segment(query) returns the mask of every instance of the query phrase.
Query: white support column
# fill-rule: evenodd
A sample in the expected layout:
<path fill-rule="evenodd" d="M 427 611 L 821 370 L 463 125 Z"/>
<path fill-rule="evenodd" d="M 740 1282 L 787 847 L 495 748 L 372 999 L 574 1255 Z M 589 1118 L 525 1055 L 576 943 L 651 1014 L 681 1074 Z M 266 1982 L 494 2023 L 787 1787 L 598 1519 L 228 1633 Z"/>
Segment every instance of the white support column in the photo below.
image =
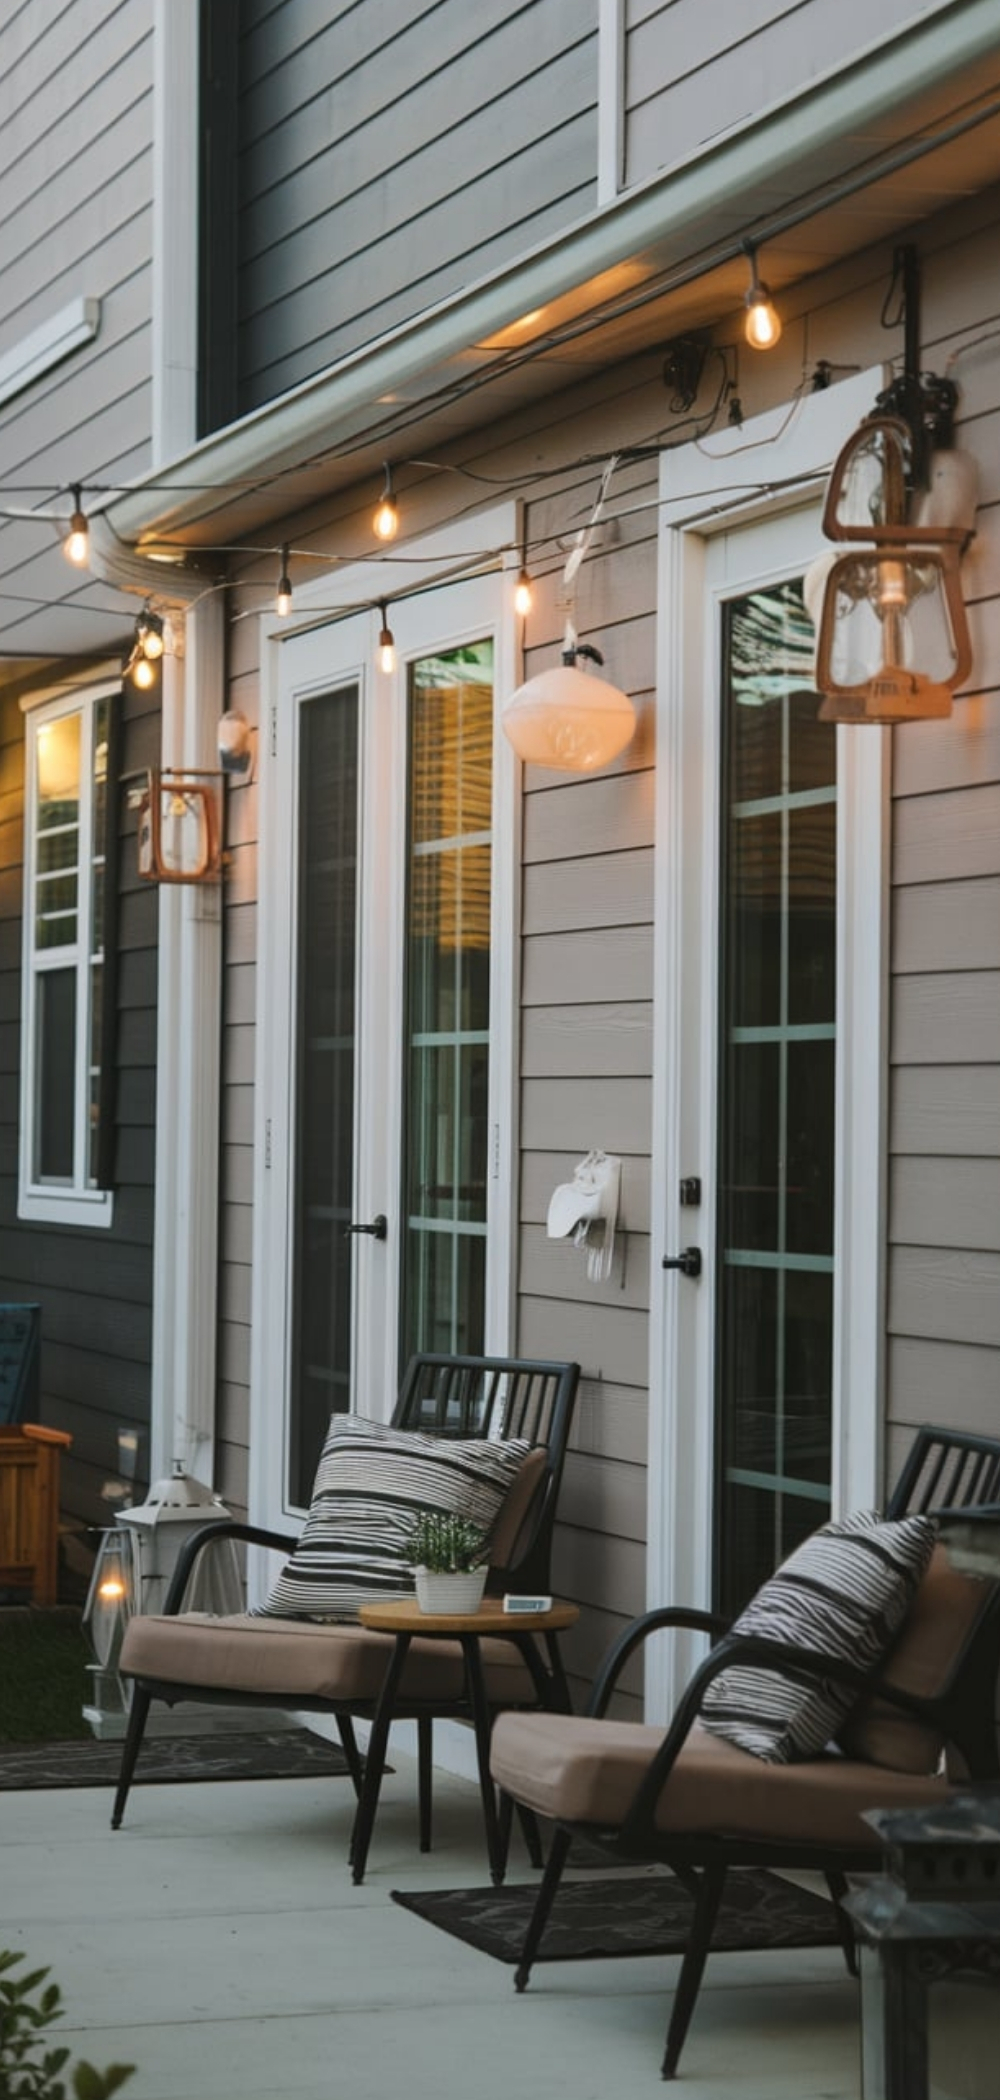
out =
<path fill-rule="evenodd" d="M 151 1478 L 169 1471 L 174 1460 L 204 1483 L 213 1486 L 216 1366 L 222 959 L 221 885 L 162 885 L 159 894 L 156 1162 L 151 1420 Z M 217 768 L 216 734 L 224 683 L 222 602 L 212 596 L 187 615 L 183 654 L 163 656 L 162 765 Z"/>

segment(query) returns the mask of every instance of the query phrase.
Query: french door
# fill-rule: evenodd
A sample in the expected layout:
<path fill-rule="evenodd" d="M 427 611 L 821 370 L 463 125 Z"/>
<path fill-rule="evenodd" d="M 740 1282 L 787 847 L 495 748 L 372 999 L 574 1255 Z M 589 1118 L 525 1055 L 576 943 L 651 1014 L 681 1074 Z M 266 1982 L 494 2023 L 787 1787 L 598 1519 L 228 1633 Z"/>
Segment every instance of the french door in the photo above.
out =
<path fill-rule="evenodd" d="M 330 1413 L 352 1409 L 383 1419 L 390 1413 L 402 1364 L 414 1349 L 475 1352 L 507 1344 L 510 1278 L 509 1221 L 512 868 L 510 755 L 496 731 L 498 681 L 505 674 L 499 578 L 491 576 L 313 627 L 277 643 L 266 793 L 267 850 L 261 878 L 261 981 L 258 1000 L 264 1099 L 259 1106 L 255 1239 L 263 1291 L 255 1353 L 253 1449 L 261 1457 L 255 1506 L 273 1516 L 305 1506 Z M 394 661 L 388 664 L 378 636 L 391 619 Z"/>
<path fill-rule="evenodd" d="M 654 1229 L 649 1594 L 734 1612 L 795 1544 L 830 1513 L 875 1494 L 879 1411 L 884 962 L 886 741 L 881 731 L 840 730 L 819 722 L 812 674 L 814 637 L 803 599 L 803 572 L 822 546 L 815 504 L 774 516 L 672 530 L 664 568 L 665 599 L 677 620 L 660 704 L 657 916 L 658 1091 L 653 1171 L 662 1209 Z M 671 1674 L 665 1663 L 649 1685 L 652 1707 L 669 1703 Z M 676 1665 L 681 1679 L 693 1658 L 692 1643 Z"/>

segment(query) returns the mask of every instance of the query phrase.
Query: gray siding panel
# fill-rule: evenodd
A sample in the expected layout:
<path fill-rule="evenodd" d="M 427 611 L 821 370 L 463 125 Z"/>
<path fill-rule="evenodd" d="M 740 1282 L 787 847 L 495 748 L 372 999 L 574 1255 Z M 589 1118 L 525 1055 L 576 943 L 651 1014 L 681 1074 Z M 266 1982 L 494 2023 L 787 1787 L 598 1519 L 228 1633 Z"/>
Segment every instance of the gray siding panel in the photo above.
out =
<path fill-rule="evenodd" d="M 728 6 L 706 6 L 703 0 L 626 0 L 626 174 L 629 185 L 641 181 L 745 123 L 843 63 L 845 55 L 861 51 L 923 15 L 939 11 L 942 0 L 880 0 L 877 10 L 866 0 L 844 0 L 833 10 L 822 0 L 735 0 Z"/>
<path fill-rule="evenodd" d="M 432 8 L 378 3 L 331 12 L 286 1 L 263 16 L 248 8 L 241 17 L 239 306 L 242 406 L 250 407 L 277 394 L 518 254 L 592 207 L 596 196 L 597 0 L 489 1 L 471 11 L 459 0 L 441 0 Z"/>
<path fill-rule="evenodd" d="M 0 78 L 5 89 L 0 137 L 0 273 L 5 291 L 0 319 L 0 354 L 10 351 L 79 296 L 101 301 L 97 339 L 77 350 L 6 403 L 0 423 L 0 484 L 35 489 L 43 505 L 77 482 L 111 488 L 133 479 L 149 465 L 151 424 L 152 0 L 75 0 L 72 6 L 6 9 L 0 22 Z M 21 630 L 28 619 L 37 635 L 39 602 L 52 606 L 41 650 L 79 654 L 94 641 L 94 622 L 73 606 L 120 608 L 120 598 L 88 576 L 69 594 L 65 564 L 51 532 L 7 521 L 0 528 L 0 642 L 10 655 L 24 650 Z M 122 608 L 123 635 L 130 623 Z"/>

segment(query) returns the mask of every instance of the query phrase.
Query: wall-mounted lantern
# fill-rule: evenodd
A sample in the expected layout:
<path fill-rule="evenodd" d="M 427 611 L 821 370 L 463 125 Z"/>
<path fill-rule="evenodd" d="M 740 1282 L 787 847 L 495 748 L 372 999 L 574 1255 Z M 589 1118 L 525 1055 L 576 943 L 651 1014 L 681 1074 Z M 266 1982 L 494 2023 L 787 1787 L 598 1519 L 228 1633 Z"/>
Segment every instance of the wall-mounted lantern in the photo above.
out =
<path fill-rule="evenodd" d="M 960 552 L 970 537 L 975 506 L 974 464 L 964 452 L 936 454 L 932 487 L 914 498 L 911 432 L 901 417 L 873 415 L 852 435 L 837 458 L 828 486 L 822 526 L 827 539 L 849 544 L 828 564 L 819 624 L 816 679 L 824 700 L 819 713 L 823 720 L 885 723 L 948 716 L 954 691 L 971 674 L 971 647 L 960 580 Z"/>
<path fill-rule="evenodd" d="M 138 872 L 143 879 L 158 882 L 198 884 L 219 880 L 222 868 L 223 804 L 222 773 L 175 769 L 152 769 L 138 799 Z"/>
<path fill-rule="evenodd" d="M 953 381 L 920 371 L 919 272 L 916 250 L 905 245 L 895 252 L 893 284 L 900 286 L 905 335 L 903 371 L 879 396 L 874 409 L 841 449 L 828 482 L 822 531 L 839 549 L 814 565 L 813 590 L 824 590 L 817 625 L 816 684 L 823 698 L 819 717 L 834 722 L 890 724 L 949 715 L 954 691 L 971 675 L 972 652 L 960 580 L 960 555 L 973 533 L 976 502 L 976 467 L 970 454 L 952 448 L 952 430 L 957 394 Z"/>

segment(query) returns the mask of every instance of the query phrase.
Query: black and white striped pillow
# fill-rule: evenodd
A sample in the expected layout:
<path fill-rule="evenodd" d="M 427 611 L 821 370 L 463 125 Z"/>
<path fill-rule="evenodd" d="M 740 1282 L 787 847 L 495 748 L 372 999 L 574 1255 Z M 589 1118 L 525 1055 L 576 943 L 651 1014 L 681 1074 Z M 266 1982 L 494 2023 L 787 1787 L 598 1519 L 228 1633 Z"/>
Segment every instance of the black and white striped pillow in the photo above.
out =
<path fill-rule="evenodd" d="M 355 1617 L 360 1603 L 413 1593 L 415 1584 L 408 1541 L 419 1509 L 461 1514 L 489 1534 L 531 1444 L 527 1441 L 451 1440 L 415 1432 L 404 1432 L 356 1415 L 333 1415 L 315 1478 L 309 1513 L 301 1536 L 258 1615 L 339 1620 Z"/>
<path fill-rule="evenodd" d="M 730 1630 L 765 1637 L 872 1668 L 888 1649 L 907 1612 L 934 1547 L 937 1526 L 923 1515 L 888 1521 L 869 1510 L 827 1524 L 801 1544 L 754 1597 Z M 790 1763 L 821 1753 L 860 1695 L 851 1688 L 826 1680 L 794 1681 L 766 1668 L 735 1665 L 719 1674 L 706 1691 L 701 1715 L 702 1725 L 766 1762 Z"/>

